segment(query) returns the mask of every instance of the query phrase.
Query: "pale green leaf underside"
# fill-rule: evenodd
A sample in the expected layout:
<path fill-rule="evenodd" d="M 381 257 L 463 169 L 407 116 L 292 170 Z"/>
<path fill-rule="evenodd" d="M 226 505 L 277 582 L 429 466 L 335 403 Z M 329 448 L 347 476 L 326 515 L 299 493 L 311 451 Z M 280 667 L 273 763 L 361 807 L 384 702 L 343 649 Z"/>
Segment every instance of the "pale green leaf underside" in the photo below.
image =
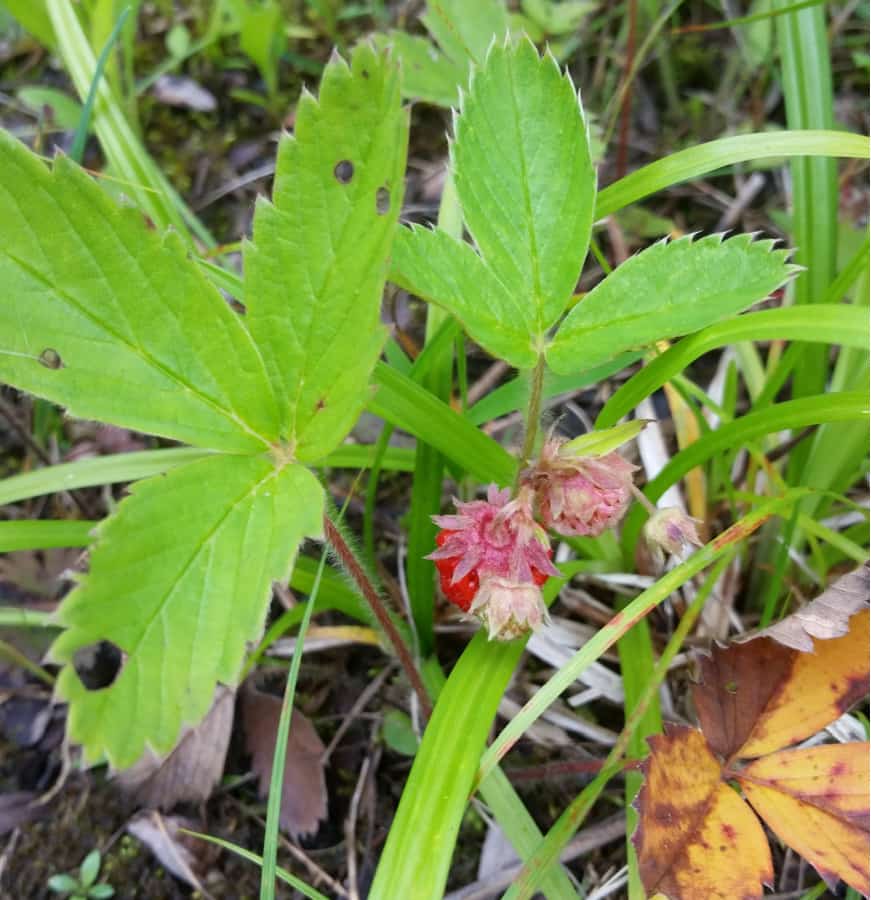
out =
<path fill-rule="evenodd" d="M 652 344 L 658 340 L 688 334 L 744 309 L 764 298 L 790 278 L 798 268 L 787 263 L 788 251 L 772 249 L 774 242 L 769 240 L 753 241 L 753 235 L 743 234 L 725 241 L 717 234 L 694 241 L 689 237 L 671 242 L 660 242 L 629 259 L 601 282 L 569 313 L 546 352 L 546 359 L 553 370 L 561 374 L 582 370 L 606 361 L 624 351 Z"/>
<path fill-rule="evenodd" d="M 246 322 L 263 353 L 282 411 L 282 435 L 303 462 L 324 456 L 344 437 L 367 400 L 369 375 L 379 355 L 386 334 L 378 321 L 388 256 L 402 199 L 408 113 L 400 108 L 398 69 L 388 56 L 363 43 L 354 50 L 350 64 L 335 56 L 324 72 L 318 101 L 306 93 L 297 107 L 295 137 L 284 137 L 279 146 L 273 202 L 260 202 L 255 213 L 253 242 L 245 247 Z"/>
<path fill-rule="evenodd" d="M 13 137 L 0 131 L 0 281 L 5 299 L 0 309 L 0 379 L 67 407 L 72 415 L 99 420 L 209 448 L 236 451 L 260 450 L 278 437 L 278 412 L 263 362 L 240 320 L 187 256 L 179 240 L 171 234 L 163 238 L 149 228 L 140 212 L 118 207 L 82 170 L 61 156 L 50 169 Z"/>
<path fill-rule="evenodd" d="M 508 291 L 469 244 L 459 241 L 443 231 L 415 227 L 398 229 L 392 252 L 390 280 L 419 297 L 443 307 L 462 322 L 469 335 L 492 354 L 519 368 L 529 368 L 535 365 L 538 354 L 529 331 L 522 326 L 524 313 L 522 298 Z"/>
<path fill-rule="evenodd" d="M 528 39 L 513 46 L 493 46 L 482 69 L 475 73 L 457 121 L 452 153 L 456 184 L 466 224 L 489 268 L 522 303 L 523 319 L 514 325 L 525 328 L 539 346 L 546 333 L 566 309 L 579 275 L 589 242 L 597 185 L 582 111 L 575 88 L 548 53 L 542 59 Z"/>
<path fill-rule="evenodd" d="M 57 681 L 57 694 L 70 703 L 68 729 L 70 737 L 83 745 L 89 760 L 104 754 L 116 768 L 131 765 L 148 745 L 159 754 L 170 751 L 183 724 L 197 722 L 207 711 L 217 682 L 233 684 L 238 677 L 246 645 L 260 636 L 273 581 L 288 577 L 301 538 L 320 535 L 324 491 L 307 469 L 293 465 L 277 470 L 268 457 L 214 455 L 136 484 L 113 516 L 100 526 L 88 573 L 64 602 L 57 616 L 66 629 L 51 648 L 51 658 L 65 664 Z M 87 690 L 70 662 L 76 650 L 102 640 L 113 642 L 126 656 L 121 671 L 109 688 Z"/>

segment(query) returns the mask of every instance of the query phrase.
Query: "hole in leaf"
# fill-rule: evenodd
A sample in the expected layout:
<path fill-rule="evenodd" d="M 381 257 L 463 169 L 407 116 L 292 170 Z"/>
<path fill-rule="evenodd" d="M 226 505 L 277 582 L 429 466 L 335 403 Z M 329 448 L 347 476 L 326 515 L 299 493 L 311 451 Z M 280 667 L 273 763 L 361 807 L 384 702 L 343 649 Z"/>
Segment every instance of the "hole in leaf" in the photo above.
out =
<path fill-rule="evenodd" d="M 362 71 L 361 69 L 361 74 L 362 78 L 367 79 L 370 77 L 370 73 L 367 69 L 363 69 Z"/>
<path fill-rule="evenodd" d="M 47 368 L 56 370 L 63 367 L 63 362 L 59 353 L 54 348 L 45 348 L 40 354 L 38 359 L 41 364 Z"/>
<path fill-rule="evenodd" d="M 110 686 L 115 680 L 120 672 L 124 659 L 124 655 L 118 646 L 108 641 L 101 641 L 79 648 L 75 653 L 73 659 L 73 666 L 84 687 L 88 690 L 99 690 Z"/>
<path fill-rule="evenodd" d="M 391 199 L 389 189 L 384 186 L 378 188 L 376 195 L 376 210 L 379 215 L 384 215 L 389 211 Z"/>
<path fill-rule="evenodd" d="M 337 163 L 334 169 L 334 174 L 336 178 L 340 183 L 345 184 L 349 183 L 353 177 L 354 171 L 354 167 L 352 162 L 348 160 L 342 160 Z"/>

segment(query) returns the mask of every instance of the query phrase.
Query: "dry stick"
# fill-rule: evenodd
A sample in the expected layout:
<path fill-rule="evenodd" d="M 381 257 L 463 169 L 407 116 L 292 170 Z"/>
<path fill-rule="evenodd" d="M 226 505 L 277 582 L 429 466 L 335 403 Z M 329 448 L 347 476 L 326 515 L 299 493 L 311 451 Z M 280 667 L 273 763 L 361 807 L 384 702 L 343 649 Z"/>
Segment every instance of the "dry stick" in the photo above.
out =
<path fill-rule="evenodd" d="M 412 687 L 416 694 L 425 718 L 429 719 L 432 709 L 430 700 L 408 647 L 399 633 L 389 615 L 382 599 L 354 552 L 327 514 L 324 518 L 325 536 L 368 603 L 393 647 L 397 657 Z"/>

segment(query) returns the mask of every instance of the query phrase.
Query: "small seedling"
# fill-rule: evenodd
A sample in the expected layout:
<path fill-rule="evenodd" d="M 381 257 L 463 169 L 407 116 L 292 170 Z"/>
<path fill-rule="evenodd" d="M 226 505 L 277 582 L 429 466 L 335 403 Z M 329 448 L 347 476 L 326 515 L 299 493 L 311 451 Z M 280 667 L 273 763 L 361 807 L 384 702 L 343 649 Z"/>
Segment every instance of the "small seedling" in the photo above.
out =
<path fill-rule="evenodd" d="M 66 873 L 58 874 L 51 877 L 47 883 L 48 889 L 72 900 L 105 900 L 114 896 L 115 892 L 114 888 L 106 882 L 95 883 L 100 871 L 101 861 L 100 850 L 94 849 L 85 858 L 79 868 L 77 876 Z"/>

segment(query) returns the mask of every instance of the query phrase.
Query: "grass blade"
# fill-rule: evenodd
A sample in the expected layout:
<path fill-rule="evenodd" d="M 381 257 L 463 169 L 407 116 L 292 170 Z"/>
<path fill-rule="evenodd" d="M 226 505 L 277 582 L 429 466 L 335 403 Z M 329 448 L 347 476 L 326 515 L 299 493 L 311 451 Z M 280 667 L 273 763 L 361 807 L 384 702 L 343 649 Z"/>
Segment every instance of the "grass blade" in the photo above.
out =
<path fill-rule="evenodd" d="M 716 171 L 732 164 L 766 158 L 797 157 L 846 157 L 867 159 L 869 155 L 869 142 L 867 137 L 852 133 L 824 130 L 796 130 L 733 136 L 697 145 L 670 155 L 640 168 L 598 192 L 595 219 L 600 219 L 656 192 L 672 186 Z"/>

